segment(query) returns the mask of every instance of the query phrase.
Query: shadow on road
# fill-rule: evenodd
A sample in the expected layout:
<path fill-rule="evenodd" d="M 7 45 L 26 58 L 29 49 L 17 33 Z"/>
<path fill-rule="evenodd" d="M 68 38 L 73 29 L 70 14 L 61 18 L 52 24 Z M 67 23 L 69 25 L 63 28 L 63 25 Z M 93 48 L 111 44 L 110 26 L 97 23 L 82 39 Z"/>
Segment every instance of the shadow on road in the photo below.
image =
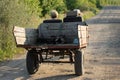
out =
<path fill-rule="evenodd" d="M 74 79 L 78 77 L 79 76 L 77 76 L 74 74 L 69 74 L 65 75 L 60 75 L 54 76 L 46 77 L 39 79 L 36 80 L 64 80 L 73 79 L 74 77 Z"/>
<path fill-rule="evenodd" d="M 16 60 L 12 60 L 0 62 L 0 80 L 30 80 L 28 79 L 33 80 L 65 80 L 78 78 L 79 76 L 74 75 L 76 74 L 62 74 L 58 75 L 60 74 L 52 76 L 43 77 L 39 74 L 36 73 L 35 75 L 29 75 L 26 68 L 26 64 L 25 59 L 18 59 Z M 36 75 L 39 77 L 34 76 Z"/>
<path fill-rule="evenodd" d="M 17 60 L 12 60 L 0 62 L 0 79 L 3 80 L 25 80 L 29 78 L 31 76 L 29 76 L 25 67 L 26 63 L 25 65 L 25 59 L 19 59 Z"/>

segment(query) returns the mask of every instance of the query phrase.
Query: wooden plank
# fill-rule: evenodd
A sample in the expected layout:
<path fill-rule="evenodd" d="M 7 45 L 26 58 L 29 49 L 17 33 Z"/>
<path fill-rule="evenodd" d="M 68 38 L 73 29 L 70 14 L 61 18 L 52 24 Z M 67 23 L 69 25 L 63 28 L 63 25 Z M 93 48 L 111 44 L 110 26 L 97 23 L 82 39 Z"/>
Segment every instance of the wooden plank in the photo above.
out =
<path fill-rule="evenodd" d="M 84 44 L 80 45 L 80 48 L 86 48 L 87 46 L 87 44 Z"/>
<path fill-rule="evenodd" d="M 65 35 L 65 40 L 66 38 L 67 43 L 73 43 L 73 42 L 75 38 L 79 38 L 80 40 L 80 45 L 88 43 L 87 42 L 87 36 L 88 38 L 87 34 L 88 36 L 87 30 L 87 26 L 82 23 L 78 22 L 80 23 L 66 23 L 60 24 L 62 23 L 53 24 L 55 23 L 51 23 L 47 24 L 49 23 L 45 24 L 45 23 L 41 25 L 39 30 L 40 34 L 40 36 L 38 37 L 49 38 L 50 40 L 51 36 L 56 36 L 56 37 L 60 35 Z"/>
<path fill-rule="evenodd" d="M 27 45 L 35 44 L 36 43 L 36 39 L 34 38 L 26 38 L 22 37 L 24 38 L 20 37 L 16 37 L 15 36 L 17 45 L 23 45 L 21 44 L 25 45 L 29 44 Z"/>
<path fill-rule="evenodd" d="M 25 33 L 25 29 L 21 27 L 15 26 L 14 27 L 13 32 L 18 32 Z"/>
<path fill-rule="evenodd" d="M 81 37 L 86 38 L 87 38 L 87 32 L 85 31 L 78 31 L 78 38 L 83 38 Z"/>
<path fill-rule="evenodd" d="M 87 43 L 87 39 L 86 38 L 82 38 L 81 41 L 82 43 L 80 44 L 86 44 Z"/>
<path fill-rule="evenodd" d="M 24 44 L 28 44 L 26 42 L 26 38 L 15 37 L 16 39 L 16 43 L 17 45 Z"/>
<path fill-rule="evenodd" d="M 79 25 L 78 26 L 78 30 L 82 31 L 86 31 L 87 30 L 87 26 Z"/>
<path fill-rule="evenodd" d="M 14 35 L 17 37 L 25 37 L 23 38 L 27 37 L 25 38 L 29 37 L 33 37 L 37 36 L 37 34 L 31 33 L 27 34 L 29 33 L 16 32 L 14 32 Z"/>
<path fill-rule="evenodd" d="M 37 33 L 37 29 L 28 28 L 24 28 L 16 26 L 15 25 L 13 32 L 26 33 L 24 34 L 35 35 Z"/>
<path fill-rule="evenodd" d="M 61 28 L 62 24 L 60 23 L 43 23 L 39 26 L 38 31 L 39 29 L 39 38 L 43 37 L 46 38 L 50 37 L 51 36 L 56 36 L 60 35 L 59 32 Z"/>
<path fill-rule="evenodd" d="M 78 25 L 78 35 L 81 48 L 82 47 L 87 46 L 87 42 L 88 44 L 87 40 L 88 42 L 87 38 L 88 40 L 88 35 L 87 26 L 84 26 Z"/>
<path fill-rule="evenodd" d="M 26 37 L 25 33 L 20 33 L 22 32 L 18 33 L 20 32 L 14 32 L 15 37 L 21 37 L 26 38 Z"/>
<path fill-rule="evenodd" d="M 15 36 L 16 45 L 30 45 L 36 43 L 37 37 L 38 33 L 37 35 L 37 30 L 36 29 L 26 28 L 19 27 L 15 26 L 13 30 L 14 38 Z"/>

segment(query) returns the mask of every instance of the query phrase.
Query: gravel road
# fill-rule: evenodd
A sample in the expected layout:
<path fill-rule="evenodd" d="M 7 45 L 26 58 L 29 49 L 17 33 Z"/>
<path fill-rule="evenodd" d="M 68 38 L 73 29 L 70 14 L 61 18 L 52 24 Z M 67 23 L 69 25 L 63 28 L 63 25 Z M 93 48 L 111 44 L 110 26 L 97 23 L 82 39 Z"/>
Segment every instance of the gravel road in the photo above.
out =
<path fill-rule="evenodd" d="M 26 65 L 25 60 L 25 56 L 27 55 L 23 55 L 13 59 L 14 60 L 9 61 L 5 61 L 0 63 L 0 80 L 120 80 L 120 7 L 118 6 L 112 6 L 110 7 L 106 7 L 96 16 L 89 20 L 87 20 L 87 22 L 89 26 L 89 35 L 90 33 L 89 46 L 85 49 L 84 54 L 85 52 L 85 59 L 84 63 L 85 69 L 85 74 L 82 76 L 75 76 L 74 73 L 74 65 L 72 64 L 67 64 L 61 63 L 57 64 L 47 63 L 42 63 L 42 65 L 40 65 L 40 69 L 39 70 L 36 74 L 32 75 L 28 75 L 25 65 Z"/>

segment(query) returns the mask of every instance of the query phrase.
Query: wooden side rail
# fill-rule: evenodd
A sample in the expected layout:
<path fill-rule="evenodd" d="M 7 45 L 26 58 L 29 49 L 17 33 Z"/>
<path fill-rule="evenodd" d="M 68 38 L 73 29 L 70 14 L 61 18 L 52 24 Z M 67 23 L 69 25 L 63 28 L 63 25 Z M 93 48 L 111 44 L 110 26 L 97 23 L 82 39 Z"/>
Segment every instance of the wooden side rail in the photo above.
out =
<path fill-rule="evenodd" d="M 25 28 L 14 26 L 13 31 L 13 33 L 16 43 L 17 46 L 22 45 L 34 45 L 36 42 L 38 34 L 37 29 L 27 28 Z"/>
<path fill-rule="evenodd" d="M 88 26 L 84 26 L 86 25 L 82 26 L 84 25 L 78 25 L 78 33 L 79 43 L 80 47 L 86 47 L 88 43 L 89 34 L 88 33 Z"/>

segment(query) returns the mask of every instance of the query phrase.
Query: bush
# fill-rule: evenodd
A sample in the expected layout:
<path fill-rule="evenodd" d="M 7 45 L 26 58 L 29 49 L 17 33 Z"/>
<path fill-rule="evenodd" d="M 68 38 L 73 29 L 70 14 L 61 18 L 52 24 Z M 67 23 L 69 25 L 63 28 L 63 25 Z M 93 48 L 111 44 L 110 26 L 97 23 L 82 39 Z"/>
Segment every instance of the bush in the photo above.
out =
<path fill-rule="evenodd" d="M 27 26 L 31 27 L 29 26 L 33 27 L 34 25 L 38 25 L 39 21 L 39 17 L 36 11 L 34 14 L 34 12 L 32 13 L 33 12 L 30 13 L 29 10 L 30 9 L 29 5 L 28 5 L 20 0 L 0 0 L 0 55 L 1 53 L 0 58 L 0 60 L 10 58 L 13 56 L 16 51 L 15 42 L 13 38 L 12 31 L 14 25 L 22 26 L 26 27 L 24 26 L 28 27 Z M 30 11 L 32 11 L 32 8 L 31 10 Z M 35 9 L 33 10 L 33 11 L 35 10 Z"/>

